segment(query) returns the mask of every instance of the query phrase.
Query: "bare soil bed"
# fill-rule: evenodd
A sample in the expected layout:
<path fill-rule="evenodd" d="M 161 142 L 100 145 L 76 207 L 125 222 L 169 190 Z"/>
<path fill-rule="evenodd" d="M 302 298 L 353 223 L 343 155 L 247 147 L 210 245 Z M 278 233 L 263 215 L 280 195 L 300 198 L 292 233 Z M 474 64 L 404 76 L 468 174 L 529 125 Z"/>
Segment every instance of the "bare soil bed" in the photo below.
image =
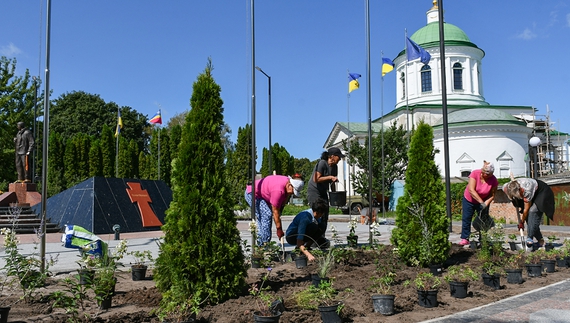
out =
<path fill-rule="evenodd" d="M 505 276 L 501 278 L 501 289 L 495 290 L 483 284 L 482 280 L 470 283 L 468 297 L 464 299 L 451 298 L 448 284 L 444 281 L 438 294 L 439 307 L 433 308 L 425 308 L 418 305 L 417 293 L 415 287 L 402 285 L 404 281 L 414 278 L 419 271 L 429 271 L 425 268 L 406 267 L 398 271 L 397 282 L 393 288 L 396 313 L 390 316 L 384 316 L 373 311 L 369 278 L 375 271 L 375 260 L 382 261 L 383 257 L 376 253 L 360 249 L 355 250 L 354 257 L 343 263 L 336 265 L 332 272 L 333 287 L 339 290 L 344 303 L 343 322 L 418 322 L 455 313 L 487 304 L 545 286 L 569 278 L 570 269 L 558 267 L 555 273 L 543 273 L 542 277 L 530 278 L 523 271 L 524 283 L 517 285 L 507 284 Z M 129 272 L 125 272 L 119 278 L 111 309 L 101 312 L 94 303 L 90 302 L 83 312 L 90 317 L 83 322 L 160 322 L 153 311 L 159 304 L 162 295 L 155 288 L 151 276 L 143 281 L 132 281 Z M 273 265 L 268 284 L 273 295 L 283 298 L 286 310 L 282 315 L 279 322 L 312 323 L 321 321 L 319 311 L 301 310 L 296 307 L 293 297 L 295 293 L 308 287 L 311 283 L 311 274 L 316 273 L 316 265 L 311 263 L 305 268 L 297 269 L 294 262 L 277 263 Z M 196 318 L 196 322 L 236 323 L 253 322 L 252 312 L 256 310 L 255 303 L 246 286 L 240 296 L 217 305 L 203 307 Z M 52 309 L 52 301 L 38 301 L 31 303 L 20 301 L 12 306 L 9 316 L 9 322 L 66 322 L 68 315 L 61 309 Z M 481 265 L 474 250 L 454 244 L 450 256 L 444 267 L 454 264 L 466 264 L 477 270 Z M 45 294 L 61 288 L 56 281 L 74 273 L 67 273 L 53 276 L 42 293 Z M 247 281 L 250 285 L 261 280 L 267 269 L 249 269 Z M 382 252 L 391 252 L 389 245 Z M 17 300 L 17 295 L 13 295 L 12 300 Z M 6 294 L 0 300 L 5 302 Z"/>

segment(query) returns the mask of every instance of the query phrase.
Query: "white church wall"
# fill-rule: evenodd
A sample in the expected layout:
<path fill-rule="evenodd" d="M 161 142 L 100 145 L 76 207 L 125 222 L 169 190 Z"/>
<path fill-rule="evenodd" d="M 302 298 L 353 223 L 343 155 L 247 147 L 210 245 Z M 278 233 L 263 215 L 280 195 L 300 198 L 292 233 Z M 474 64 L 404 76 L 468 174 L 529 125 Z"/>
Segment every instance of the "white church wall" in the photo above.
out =
<path fill-rule="evenodd" d="M 490 131 L 472 130 L 459 133 L 454 130 L 450 131 L 449 138 L 449 163 L 450 175 L 453 177 L 461 177 L 461 171 L 478 169 L 482 166 L 484 160 L 491 161 L 495 164 L 495 176 L 499 178 L 507 178 L 512 171 L 515 176 L 526 176 L 527 165 L 524 160 L 527 150 L 523 147 L 528 147 L 528 134 L 523 132 L 515 132 L 509 133 L 509 137 L 504 137 L 505 129 Z M 443 177 L 445 173 L 443 138 L 440 130 L 435 136 L 434 141 L 434 148 L 439 149 L 440 153 L 435 155 L 435 160 Z M 467 154 L 475 161 L 471 164 L 458 163 L 458 161 L 463 154 Z M 512 157 L 512 161 L 503 160 L 499 161 L 497 160 L 505 152 Z"/>

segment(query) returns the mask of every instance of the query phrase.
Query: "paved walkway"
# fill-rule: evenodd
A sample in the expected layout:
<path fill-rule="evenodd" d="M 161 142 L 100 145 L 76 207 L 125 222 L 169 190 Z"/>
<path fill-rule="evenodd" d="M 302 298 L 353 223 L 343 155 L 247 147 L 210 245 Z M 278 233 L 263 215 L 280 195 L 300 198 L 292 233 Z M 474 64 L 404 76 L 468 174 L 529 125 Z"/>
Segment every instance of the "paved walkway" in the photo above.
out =
<path fill-rule="evenodd" d="M 430 320 L 425 322 L 442 322 L 446 323 L 457 322 L 482 322 L 486 323 L 505 322 L 530 322 L 534 323 L 559 322 L 570 322 L 570 279 L 561 282 L 477 308 L 436 319 Z M 55 274 L 72 272 L 80 268 L 76 262 L 80 258 L 77 250 L 63 247 L 61 240 L 62 233 L 46 234 L 46 257 L 57 257 L 58 262 L 49 269 Z M 147 232 L 124 233 L 120 234 L 120 239 L 127 239 L 129 251 L 140 250 L 150 250 L 154 257 L 158 256 L 158 243 L 163 235 L 162 231 L 145 231 Z M 39 253 L 39 240 L 34 234 L 23 234 L 18 236 L 23 254 Z M 340 237 L 347 237 L 349 215 L 331 215 L 327 237 L 331 236 L 331 226 L 335 226 Z M 381 236 L 380 243 L 389 244 L 390 233 L 394 226 L 392 221 L 385 221 L 380 227 Z M 248 221 L 238 221 L 237 226 L 240 231 L 241 238 L 249 242 L 251 238 Z M 542 231 L 549 232 L 558 232 L 562 235 L 570 236 L 570 227 L 562 226 L 541 226 Z M 114 239 L 114 233 L 97 235 L 104 241 L 108 243 L 111 249 L 119 242 Z M 356 233 L 361 237 L 368 237 L 368 225 L 357 224 Z M 3 244 L 0 248 L 0 268 L 5 265 Z M 459 232 L 452 232 L 449 239 L 454 242 L 459 242 Z M 290 224 L 292 217 L 283 217 L 283 224 L 285 228 Z M 123 261 L 127 265 L 134 260 L 128 255 Z M 292 250 L 293 246 L 285 243 L 285 250 Z M 516 225 L 507 225 L 507 229 Z M 461 223 L 454 223 L 455 228 Z M 274 241 L 278 242 L 277 238 L 273 237 Z"/>

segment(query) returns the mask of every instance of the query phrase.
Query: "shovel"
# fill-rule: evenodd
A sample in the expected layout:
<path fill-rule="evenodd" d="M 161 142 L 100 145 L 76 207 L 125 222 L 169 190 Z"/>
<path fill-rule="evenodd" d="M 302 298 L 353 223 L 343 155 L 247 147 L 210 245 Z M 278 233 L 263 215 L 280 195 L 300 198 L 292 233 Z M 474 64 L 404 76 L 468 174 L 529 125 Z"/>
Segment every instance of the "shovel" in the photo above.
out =
<path fill-rule="evenodd" d="M 281 237 L 280 240 L 282 252 L 282 263 L 286 262 L 285 261 L 285 249 L 284 244 L 285 240 L 284 237 Z"/>

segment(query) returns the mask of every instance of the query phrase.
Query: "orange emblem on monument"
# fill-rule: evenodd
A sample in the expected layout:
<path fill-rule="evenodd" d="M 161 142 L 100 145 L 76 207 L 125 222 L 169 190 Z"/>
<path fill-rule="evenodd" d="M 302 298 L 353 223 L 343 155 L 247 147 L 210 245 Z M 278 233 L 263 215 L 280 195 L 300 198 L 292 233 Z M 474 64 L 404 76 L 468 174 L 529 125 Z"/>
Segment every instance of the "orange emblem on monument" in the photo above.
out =
<path fill-rule="evenodd" d="M 148 194 L 147 190 L 143 190 L 140 183 L 132 182 L 126 182 L 130 189 L 126 189 L 132 203 L 137 203 L 141 216 L 143 227 L 152 227 L 161 226 L 162 224 L 152 209 L 150 205 L 152 202 L 152 200 Z"/>

